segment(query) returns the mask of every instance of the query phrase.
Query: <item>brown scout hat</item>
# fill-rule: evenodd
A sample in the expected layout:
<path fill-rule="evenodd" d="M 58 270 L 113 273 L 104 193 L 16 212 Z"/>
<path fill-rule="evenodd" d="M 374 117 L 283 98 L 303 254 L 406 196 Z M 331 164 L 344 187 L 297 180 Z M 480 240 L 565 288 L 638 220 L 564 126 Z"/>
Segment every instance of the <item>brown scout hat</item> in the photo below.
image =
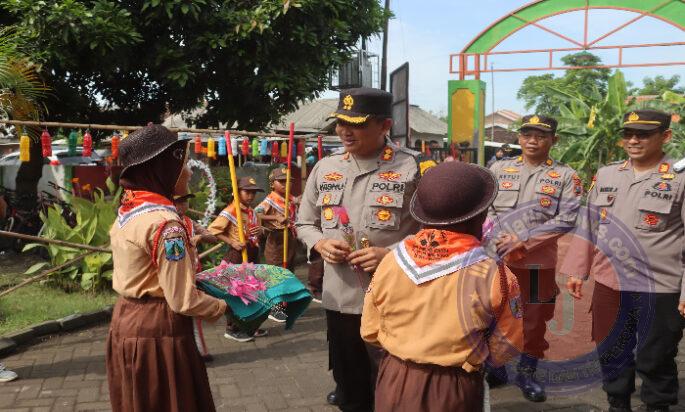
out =
<path fill-rule="evenodd" d="M 284 167 L 277 167 L 270 172 L 269 176 L 269 180 L 272 182 L 276 180 L 286 180 L 287 178 L 287 169 Z"/>
<path fill-rule="evenodd" d="M 238 180 L 238 189 L 241 190 L 264 192 L 265 191 L 258 186 L 257 187 L 256 180 L 252 177 L 243 177 Z"/>
<path fill-rule="evenodd" d="M 445 226 L 467 221 L 479 215 L 490 207 L 497 194 L 497 183 L 494 174 L 487 169 L 478 165 L 461 162 L 446 162 L 429 169 L 421 179 L 410 203 L 410 213 L 419 223 L 435 226 Z"/>
<path fill-rule="evenodd" d="M 178 135 L 161 125 L 148 125 L 131 133 L 127 138 L 122 141 L 119 147 L 119 156 L 122 167 L 121 176 L 123 177 L 129 167 L 144 163 L 152 159 L 170 147 L 176 145 L 178 150 L 178 155 L 174 148 L 174 156 L 178 157 L 185 156 L 184 146 L 188 145 L 189 140 L 178 140 Z"/>
<path fill-rule="evenodd" d="M 661 111 L 655 110 L 635 110 L 624 115 L 622 130 L 626 129 L 650 131 L 658 129 L 666 130 L 670 127 L 671 119 L 671 115 Z"/>
<path fill-rule="evenodd" d="M 558 123 L 555 119 L 547 116 L 532 114 L 534 115 L 527 115 L 522 118 L 522 124 L 519 131 L 526 129 L 534 129 L 549 133 L 555 134 L 557 129 Z"/>
<path fill-rule="evenodd" d="M 363 87 L 340 91 L 338 109 L 328 117 L 331 118 L 336 118 L 348 123 L 359 124 L 365 123 L 370 117 L 383 118 L 392 118 L 392 106 L 393 96 L 391 93 L 378 89 Z"/>

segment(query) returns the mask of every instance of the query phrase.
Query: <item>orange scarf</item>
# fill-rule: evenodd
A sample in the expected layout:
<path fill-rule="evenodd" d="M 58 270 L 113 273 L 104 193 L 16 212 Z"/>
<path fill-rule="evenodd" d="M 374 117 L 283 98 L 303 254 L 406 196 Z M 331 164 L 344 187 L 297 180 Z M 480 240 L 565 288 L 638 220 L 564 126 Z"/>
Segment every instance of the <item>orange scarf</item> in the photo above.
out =
<path fill-rule="evenodd" d="M 122 227 L 134 217 L 148 212 L 161 210 L 170 211 L 176 213 L 176 209 L 170 200 L 163 196 L 153 192 L 138 190 L 125 190 L 122 198 L 121 205 L 118 210 L 118 219 L 119 227 Z"/>

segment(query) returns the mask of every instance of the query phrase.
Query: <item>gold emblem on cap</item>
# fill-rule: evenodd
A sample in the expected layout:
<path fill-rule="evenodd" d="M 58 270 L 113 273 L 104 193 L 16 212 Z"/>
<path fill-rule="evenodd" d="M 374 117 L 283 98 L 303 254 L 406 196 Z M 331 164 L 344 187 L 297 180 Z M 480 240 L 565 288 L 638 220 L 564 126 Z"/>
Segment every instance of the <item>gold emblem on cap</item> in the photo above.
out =
<path fill-rule="evenodd" d="M 532 124 L 535 125 L 540 124 L 540 118 L 536 115 L 529 119 L 528 124 Z"/>
<path fill-rule="evenodd" d="M 343 109 L 346 110 L 351 110 L 353 105 L 354 105 L 354 100 L 352 96 L 350 95 L 348 95 L 344 97 L 343 102 Z"/>
<path fill-rule="evenodd" d="M 630 113 L 630 114 L 628 118 L 628 121 L 632 122 L 636 122 L 636 121 L 640 120 L 640 118 L 638 114 L 634 112 Z"/>
<path fill-rule="evenodd" d="M 283 174 L 287 174 L 287 169 L 285 168 L 281 168 L 281 173 Z"/>
<path fill-rule="evenodd" d="M 248 182 L 251 184 L 254 184 L 252 185 L 256 184 L 256 182 L 254 178 L 249 178 Z"/>

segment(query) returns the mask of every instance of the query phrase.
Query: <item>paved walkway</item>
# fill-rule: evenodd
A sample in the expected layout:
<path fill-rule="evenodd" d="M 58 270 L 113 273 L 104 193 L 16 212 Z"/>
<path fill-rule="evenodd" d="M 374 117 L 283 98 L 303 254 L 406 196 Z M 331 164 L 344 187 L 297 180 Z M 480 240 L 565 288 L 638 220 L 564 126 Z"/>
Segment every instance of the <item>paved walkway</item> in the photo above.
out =
<path fill-rule="evenodd" d="M 225 411 L 334 411 L 324 401 L 325 396 L 333 387 L 333 380 L 327 370 L 327 353 L 324 312 L 320 305 L 313 304 L 298 322 L 294 331 L 285 331 L 281 325 L 270 321 L 265 322 L 269 335 L 249 343 L 240 344 L 223 338 L 223 327 L 221 323 L 206 328 L 207 342 L 216 360 L 207 366 L 217 409 Z M 38 344 L 25 348 L 2 360 L 22 378 L 12 383 L 0 384 L 0 410 L 23 411 L 64 411 L 109 410 L 108 393 L 104 362 L 104 351 L 107 325 L 100 325 L 85 330 L 48 338 Z M 510 386 L 491 391 L 493 411 L 598 411 L 607 409 L 604 395 L 598 387 L 568 396 L 551 396 L 546 403 L 534 404 L 523 400 L 517 388 Z M 682 354 L 685 347 L 681 345 L 681 354 L 678 359 L 681 372 L 681 398 L 685 403 L 685 359 Z M 674 410 L 685 411 L 685 406 Z"/>

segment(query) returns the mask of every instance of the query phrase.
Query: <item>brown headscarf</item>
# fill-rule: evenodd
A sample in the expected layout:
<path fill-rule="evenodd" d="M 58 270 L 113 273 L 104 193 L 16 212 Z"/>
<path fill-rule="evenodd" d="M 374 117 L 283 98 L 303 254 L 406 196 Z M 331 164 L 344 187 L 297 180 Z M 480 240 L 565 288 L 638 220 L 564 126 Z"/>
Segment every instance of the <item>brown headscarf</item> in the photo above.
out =
<path fill-rule="evenodd" d="M 173 201 L 173 194 L 176 183 L 187 160 L 188 141 L 178 141 L 154 157 L 140 164 L 129 167 L 120 178 L 120 184 L 124 189 L 133 190 L 144 190 L 159 194 Z"/>

